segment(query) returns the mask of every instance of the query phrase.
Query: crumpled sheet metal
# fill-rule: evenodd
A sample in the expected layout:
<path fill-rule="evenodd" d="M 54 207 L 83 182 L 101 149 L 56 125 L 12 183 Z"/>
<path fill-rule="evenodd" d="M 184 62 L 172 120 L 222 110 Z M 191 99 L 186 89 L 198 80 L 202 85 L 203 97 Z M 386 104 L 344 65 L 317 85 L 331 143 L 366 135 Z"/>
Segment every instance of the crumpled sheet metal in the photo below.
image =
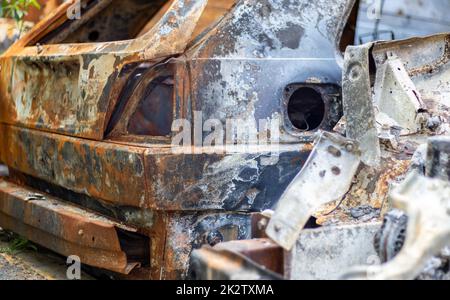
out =
<path fill-rule="evenodd" d="M 115 105 L 114 86 L 123 67 L 131 63 L 146 60 L 160 60 L 173 55 L 182 53 L 191 39 L 191 35 L 208 0 L 177 0 L 156 25 L 144 35 L 136 39 L 128 41 L 97 43 L 42 45 L 29 46 L 52 28 L 67 19 L 67 9 L 78 0 L 73 0 L 63 3 L 56 12 L 41 22 L 3 55 L 0 59 L 1 70 L 0 77 L 0 94 L 2 98 L 0 109 L 0 121 L 4 123 L 99 140 L 103 139 L 110 112 Z"/>
<path fill-rule="evenodd" d="M 136 229 L 87 212 L 72 205 L 66 204 L 48 195 L 36 194 L 32 190 L 24 188 L 8 181 L 0 180 L 0 226 L 5 229 L 12 230 L 22 235 L 26 235 L 30 240 L 66 256 L 78 255 L 83 263 L 125 274 L 129 273 L 140 264 L 128 261 L 126 253 L 122 249 L 116 228 L 120 228 L 130 232 L 136 232 Z"/>
<path fill-rule="evenodd" d="M 438 34 L 432 36 L 417 38 L 413 38 L 401 41 L 375 43 L 372 53 L 376 67 L 380 70 L 389 61 L 389 57 L 395 56 L 402 62 L 403 66 L 414 85 L 414 89 L 409 92 L 415 94 L 420 106 L 417 113 L 422 114 L 426 113 L 430 118 L 434 118 L 440 120 L 436 127 L 432 132 L 435 135 L 446 135 L 450 134 L 450 103 L 448 99 L 449 81 L 450 72 L 449 63 L 449 49 L 450 38 L 448 34 Z M 382 83 L 375 82 L 376 86 L 382 86 Z M 377 76 L 377 80 L 382 80 L 382 76 Z M 422 127 L 420 131 L 425 131 Z"/>
<path fill-rule="evenodd" d="M 417 133 L 422 129 L 421 118 L 423 114 L 427 110 L 423 101 L 414 84 L 408 74 L 401 59 L 397 57 L 394 53 L 388 53 L 389 58 L 384 64 L 377 69 L 376 82 L 374 89 L 375 95 L 374 100 L 379 110 L 395 120 L 396 124 L 400 126 L 405 134 L 412 134 Z"/>
<path fill-rule="evenodd" d="M 385 264 L 377 266 L 361 267 L 350 270 L 344 277 L 348 279 L 361 279 L 402 280 L 411 280 L 416 278 L 422 271 L 428 261 L 432 256 L 436 255 L 447 245 L 450 238 L 450 202 L 448 198 L 450 194 L 450 183 L 444 180 L 428 178 L 415 172 L 410 174 L 400 186 L 393 190 L 391 195 L 393 206 L 406 212 L 408 216 L 407 236 L 403 248 L 395 258 Z"/>
<path fill-rule="evenodd" d="M 379 42 L 353 47 L 348 47 L 343 76 L 344 109 L 346 133 L 358 140 L 352 129 L 367 128 L 369 117 L 358 119 L 361 113 L 354 113 L 360 109 L 361 105 L 348 105 L 359 99 L 370 97 L 367 107 L 375 113 L 376 123 L 375 129 L 372 128 L 372 140 L 381 146 L 380 162 L 377 168 L 366 166 L 358 174 L 354 184 L 342 202 L 336 202 L 323 207 L 315 216 L 321 225 L 356 223 L 362 221 L 351 216 L 351 210 L 360 206 L 368 206 L 380 210 L 382 216 L 390 206 L 388 195 L 390 186 L 402 182 L 411 166 L 414 152 L 421 144 L 425 143 L 429 135 L 444 135 L 450 133 L 450 104 L 447 99 L 448 92 L 446 87 L 448 68 L 448 34 L 439 34 L 427 37 L 388 42 Z M 400 128 L 401 119 L 395 120 L 387 116 L 393 112 L 379 105 L 380 95 L 384 93 L 391 95 L 390 92 L 404 94 L 403 100 L 409 103 L 408 113 L 412 116 L 411 119 L 417 119 L 418 132 Z M 395 90 L 383 83 L 386 67 L 393 62 L 389 68 L 398 76 L 402 77 L 400 81 L 404 83 Z M 356 85 L 352 88 L 351 68 L 360 66 L 365 78 L 364 85 Z M 374 153 L 380 148 L 373 143 L 361 142 L 367 149 L 362 149 L 363 161 L 369 161 L 363 158 Z M 363 130 L 360 135 L 365 136 L 369 130 Z M 372 95 L 372 86 L 377 91 Z M 365 54 L 357 57 L 356 52 Z M 388 98 L 393 102 L 395 97 Z M 359 90 L 364 86 L 363 92 Z M 405 102 L 402 106 L 406 109 Z"/>
<path fill-rule="evenodd" d="M 120 206 L 129 206 L 148 209 L 177 211 L 184 210 L 217 210 L 242 211 L 263 210 L 271 207 L 304 164 L 310 152 L 310 146 L 282 146 L 279 153 L 272 153 L 263 151 L 251 153 L 240 151 L 224 154 L 172 154 L 171 149 L 164 146 L 156 146 L 148 148 L 111 143 L 86 140 L 6 125 L 0 125 L 0 131 L 3 137 L 0 141 L 1 160 L 13 169 L 74 191 Z M 279 154 L 277 162 L 272 165 L 266 165 L 263 160 Z"/>
<path fill-rule="evenodd" d="M 343 73 L 342 86 L 344 114 L 346 121 L 346 136 L 359 142 L 362 155 L 362 162 L 371 167 L 379 167 L 381 155 L 375 116 L 375 110 L 372 101 L 372 93 L 369 68 L 370 52 L 373 44 L 366 44 L 366 45 L 354 47 L 349 45 L 345 53 Z"/>
<path fill-rule="evenodd" d="M 389 209 L 390 205 L 403 209 L 413 217 L 407 229 L 408 237 L 404 248 L 396 258 L 384 265 L 352 269 L 344 278 L 353 279 L 414 279 L 420 274 L 431 256 L 436 255 L 448 242 L 448 205 L 444 195 L 448 195 L 447 168 L 448 146 L 445 142 L 446 138 L 440 137 L 433 140 L 433 147 L 429 147 L 429 154 L 431 158 L 427 163 L 427 175 L 442 179 L 432 179 L 416 174 L 411 174 L 404 180 L 409 167 L 416 168 L 411 164 L 412 155 L 419 145 L 426 141 L 427 136 L 448 134 L 449 113 L 448 90 L 446 86 L 448 74 L 448 33 L 393 42 L 381 42 L 355 47 L 363 50 L 369 49 L 369 59 L 360 60 L 366 68 L 367 75 L 375 75 L 368 83 L 367 88 L 375 87 L 375 108 L 378 113 L 376 122 L 383 121 L 379 117 L 383 113 L 393 118 L 394 123 L 378 124 L 380 137 L 385 125 L 389 125 L 388 130 L 397 143 L 389 145 L 383 144 L 381 166 L 378 170 L 362 169 L 354 185 L 343 202 L 338 205 L 341 210 L 343 205 L 351 203 L 347 209 L 355 208 L 357 203 L 367 201 L 365 193 L 371 202 L 381 197 L 395 187 L 388 200 L 383 203 L 384 209 Z M 375 183 L 377 190 L 384 185 L 383 189 L 371 195 L 365 191 L 369 188 L 373 189 Z M 405 110 L 409 112 L 408 119 L 403 119 Z M 384 80 L 396 81 L 396 85 L 384 82 Z M 387 105 L 381 101 L 397 101 Z M 369 65 L 372 58 L 374 63 L 370 70 Z M 389 107 L 389 105 L 398 105 L 402 108 Z M 431 118 L 424 122 L 420 117 Z M 386 173 L 389 168 L 396 171 Z M 425 163 L 419 170 L 424 171 Z M 391 178 L 388 182 L 383 183 L 387 178 Z M 369 74 L 369 70 L 377 72 Z"/>
<path fill-rule="evenodd" d="M 336 200 L 342 199 L 348 191 L 352 183 L 361 161 L 361 156 L 358 143 L 354 141 L 331 133 L 323 132 L 317 137 L 317 142 L 309 158 L 304 167 L 288 187 L 279 201 L 272 217 L 266 230 L 267 235 L 281 246 L 287 250 L 291 250 L 295 243 L 301 231 L 304 227 L 311 216 L 323 205 Z"/>
<path fill-rule="evenodd" d="M 133 41 L 73 44 L 46 44 L 33 46 L 49 34 L 57 31 L 66 20 L 66 9 L 76 1 L 68 2 L 21 40 L 2 57 L 1 95 L 6 100 L 1 103 L 0 119 L 2 123 L 1 158 L 17 173 L 40 179 L 40 188 L 50 188 L 47 184 L 53 183 L 57 190 L 80 200 L 83 206 L 95 201 L 102 207 L 112 207 L 123 214 L 110 215 L 126 223 L 139 219 L 139 227 L 151 240 L 150 279 L 185 278 L 191 251 L 213 239 L 233 240 L 250 238 L 248 212 L 271 207 L 303 165 L 311 150 L 310 144 L 281 145 L 275 154 L 269 149 L 251 153 L 240 150 L 222 155 L 200 154 L 172 154 L 168 137 L 147 143 L 141 138 L 113 134 L 115 128 L 108 129 L 121 93 L 133 70 L 143 65 L 153 71 L 174 63 L 175 117 L 191 120 L 193 110 L 203 110 L 205 119 L 214 117 L 211 112 L 223 110 L 220 120 L 241 118 L 254 124 L 258 119 L 280 119 L 281 111 L 272 99 L 279 96 L 281 102 L 284 85 L 301 81 L 335 85 L 339 84 L 340 70 L 335 58 L 337 40 L 353 1 L 322 1 L 315 3 L 299 0 L 289 2 L 261 1 L 241 1 L 213 31 L 193 43 L 189 51 L 178 57 L 167 59 L 184 51 L 206 1 L 175 1 L 173 7 L 149 33 Z M 263 47 L 250 49 L 247 57 L 228 55 L 223 42 L 236 40 L 235 47 L 240 50 L 247 37 L 255 32 L 260 35 L 250 37 L 256 41 L 262 37 Z M 289 65 L 300 58 L 304 58 L 284 76 L 277 88 L 273 83 L 273 74 L 265 74 L 265 70 L 280 69 L 280 62 Z M 313 53 L 307 45 L 311 39 L 302 29 L 312 34 L 314 21 L 320 23 L 321 33 L 316 33 L 322 52 L 312 57 Z M 205 87 L 202 76 L 214 69 L 219 61 L 225 65 L 223 76 L 219 75 L 212 80 L 213 88 Z M 245 12 L 263 19 L 269 15 L 280 23 L 273 29 L 266 20 L 262 24 L 245 18 Z M 313 22 L 299 17 L 300 8 L 314 12 L 317 8 L 326 15 L 326 20 L 316 13 Z M 279 154 L 279 161 L 272 166 L 262 165 L 261 159 Z M 253 87 L 258 80 L 265 86 L 264 101 L 256 102 L 260 87 Z M 236 65 L 246 73 L 237 79 L 228 71 Z M 342 113 L 332 111 L 325 124 L 337 122 Z M 292 41 L 289 36 L 293 30 L 303 37 Z M 335 106 L 339 106 L 339 96 L 331 95 Z M 24 84 L 31 77 L 38 78 L 37 83 Z M 253 67 L 258 69 L 259 77 L 251 77 Z M 248 82 L 242 93 L 240 85 L 244 79 Z M 233 88 L 220 88 L 229 81 Z M 272 58 L 267 65 L 263 62 L 270 54 Z M 228 103 L 215 101 L 226 96 Z M 217 37 L 219 30 L 229 38 Z M 264 107 L 269 102 L 272 110 L 266 111 Z M 295 17 L 295 25 L 285 14 Z M 317 69 L 325 70 L 317 78 Z M 236 107 L 249 108 L 246 113 Z M 136 80 L 143 86 L 149 82 Z M 229 102 L 237 98 L 241 103 Z M 102 6 L 108 1 L 98 1 Z M 271 42 L 277 42 L 272 50 Z M 10 76 L 14 67 L 12 82 Z"/>
<path fill-rule="evenodd" d="M 390 184 L 402 182 L 391 194 L 391 201 L 395 206 L 403 209 L 412 214 L 414 220 L 407 230 L 411 233 L 408 238 L 406 249 L 400 254 L 399 258 L 386 265 L 365 267 L 347 275 L 346 278 L 382 279 L 411 279 L 418 275 L 430 256 L 438 253 L 448 242 L 449 238 L 448 201 L 445 197 L 450 194 L 448 182 L 437 179 L 431 179 L 413 173 L 404 180 L 404 176 L 408 169 L 414 151 L 427 134 L 441 134 L 446 131 L 444 126 L 440 131 L 434 131 L 421 128 L 424 135 L 406 136 L 399 137 L 399 147 L 394 149 L 387 149 L 383 144 L 381 166 L 377 171 L 366 167 L 350 192 L 355 199 L 364 192 L 370 201 L 382 199 L 389 193 Z M 388 53 L 393 53 L 400 58 L 413 83 L 419 88 L 428 113 L 437 114 L 444 119 L 443 124 L 448 123 L 446 81 L 448 56 L 448 49 L 447 34 L 424 38 L 388 43 L 383 42 L 374 44 L 372 48 L 368 47 L 365 63 L 369 64 L 369 58 L 373 57 L 377 67 L 381 67 L 386 61 Z M 369 94 L 367 105 L 372 108 L 370 89 L 373 82 L 369 81 L 369 66 L 367 66 L 367 87 Z M 448 162 L 448 154 L 437 156 L 435 161 L 440 161 L 444 170 Z M 439 167 L 435 169 L 438 174 L 434 176 L 447 179 L 447 170 L 437 171 Z M 284 218 L 278 218 L 287 222 L 297 216 L 286 214 Z M 313 182 L 317 176 L 310 176 L 309 180 Z M 423 107 L 416 109 L 418 113 L 422 113 Z M 367 246 L 372 246 L 371 241 L 367 241 Z M 373 140 L 377 140 L 376 129 Z M 292 208 L 288 212 L 299 212 Z M 376 256 L 369 258 L 376 262 Z M 426 209 L 424 209 L 424 200 L 426 200 Z M 389 201 L 383 205 L 389 207 Z M 369 186 L 372 191 L 367 193 Z M 431 202 L 428 208 L 428 198 Z M 425 82 L 432 83 L 427 86 Z"/>

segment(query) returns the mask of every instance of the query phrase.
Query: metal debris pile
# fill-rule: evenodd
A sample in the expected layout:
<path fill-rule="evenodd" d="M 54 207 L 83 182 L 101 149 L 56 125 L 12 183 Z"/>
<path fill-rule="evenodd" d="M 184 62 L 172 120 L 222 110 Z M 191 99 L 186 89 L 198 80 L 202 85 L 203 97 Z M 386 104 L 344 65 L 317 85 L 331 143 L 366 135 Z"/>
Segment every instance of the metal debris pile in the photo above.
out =
<path fill-rule="evenodd" d="M 311 155 L 299 174 L 291 183 L 272 212 L 265 228 L 258 228 L 259 233 L 273 241 L 284 250 L 281 254 L 284 268 L 278 275 L 291 279 L 447 279 L 450 275 L 448 256 L 450 213 L 450 166 L 449 107 L 448 97 L 449 73 L 449 34 L 442 34 L 423 38 L 414 38 L 401 41 L 371 43 L 359 46 L 348 46 L 345 55 L 342 82 L 344 115 L 333 133 L 322 132 L 318 135 Z M 218 273 L 226 273 L 226 278 L 241 278 L 238 272 L 230 273 L 211 265 L 202 265 L 199 272 L 205 278 L 216 278 Z M 223 245 L 219 248 L 253 261 L 255 256 L 260 256 L 250 246 L 243 251 L 233 246 L 227 247 Z M 321 229 L 305 229 L 311 216 Z M 207 260 L 202 250 L 195 251 L 193 260 Z M 274 269 L 259 263 L 260 272 Z M 343 134 L 349 140 L 344 140 L 337 134 Z M 349 232 L 343 237 L 341 231 Z"/>

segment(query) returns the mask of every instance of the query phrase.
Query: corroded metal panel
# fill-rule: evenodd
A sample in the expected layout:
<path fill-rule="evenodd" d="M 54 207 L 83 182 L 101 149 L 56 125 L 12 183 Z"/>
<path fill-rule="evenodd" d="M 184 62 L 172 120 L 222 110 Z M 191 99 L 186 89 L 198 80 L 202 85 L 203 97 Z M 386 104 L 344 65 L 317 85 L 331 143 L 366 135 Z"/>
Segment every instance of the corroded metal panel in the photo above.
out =
<path fill-rule="evenodd" d="M 128 206 L 172 211 L 189 210 L 209 210 L 252 211 L 270 208 L 302 167 L 310 154 L 310 147 L 306 146 L 301 148 L 294 146 L 283 148 L 277 153 L 268 153 L 264 151 L 253 153 L 238 152 L 223 154 L 173 154 L 170 148 L 162 146 L 154 146 L 149 149 L 110 142 L 98 142 L 4 125 L 0 125 L 3 138 L 0 142 L 1 160 L 13 169 L 63 187 L 70 190 L 121 206 Z M 276 163 L 267 165 L 261 162 L 274 155 L 278 155 Z M 276 183 L 275 187 L 269 187 L 272 183 Z"/>
<path fill-rule="evenodd" d="M 114 86 L 123 67 L 130 63 L 146 60 L 160 60 L 183 51 L 188 43 L 206 4 L 206 0 L 190 0 L 188 1 L 175 1 L 167 12 L 155 26 L 145 34 L 135 39 L 123 41 L 98 43 L 41 45 L 38 43 L 54 24 L 68 22 L 66 11 L 76 1 L 70 1 L 64 4 L 53 14 L 43 21 L 4 54 L 0 59 L 0 93 L 2 100 L 0 107 L 0 121 L 6 123 L 99 140 L 103 138 L 107 123 L 108 111 L 115 106 Z M 98 5 L 108 4 L 108 0 L 98 1 Z"/>
<path fill-rule="evenodd" d="M 150 201 L 153 208 L 164 210 L 202 210 L 207 209 L 233 211 L 257 211 L 271 208 L 287 186 L 304 164 L 310 152 L 308 146 L 304 149 L 295 147 L 288 150 L 283 150 L 274 155 L 279 155 L 277 163 L 270 165 L 266 165 L 261 161 L 275 153 L 258 152 L 254 153 L 198 154 L 169 154 L 163 155 L 156 153 L 146 155 L 146 172 L 148 176 L 148 187 L 152 193 Z"/>
<path fill-rule="evenodd" d="M 9 126 L 1 125 L 2 139 L 0 140 L 2 160 L 10 167 L 25 173 L 62 186 L 68 189 L 120 205 L 129 206 L 141 206 L 145 199 L 145 182 L 143 149 L 139 148 L 106 143 L 102 143 L 32 130 Z"/>
<path fill-rule="evenodd" d="M 121 225 L 110 220 L 88 212 L 71 205 L 66 204 L 54 198 L 47 195 L 33 193 L 33 191 L 3 180 L 0 183 L 0 226 L 26 236 L 31 240 L 66 256 L 77 255 L 83 263 L 125 274 L 129 273 L 139 263 L 129 263 L 126 254 L 121 247 L 116 227 L 135 232 L 135 229 Z"/>

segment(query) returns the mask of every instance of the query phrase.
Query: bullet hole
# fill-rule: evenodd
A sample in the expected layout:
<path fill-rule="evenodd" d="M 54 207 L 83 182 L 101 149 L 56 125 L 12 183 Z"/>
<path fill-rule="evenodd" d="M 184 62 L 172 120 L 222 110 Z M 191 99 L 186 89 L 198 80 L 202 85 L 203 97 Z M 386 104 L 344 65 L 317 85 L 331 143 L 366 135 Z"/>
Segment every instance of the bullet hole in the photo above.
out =
<path fill-rule="evenodd" d="M 340 168 L 335 166 L 335 167 L 332 168 L 332 173 L 337 176 L 341 174 L 341 170 Z"/>

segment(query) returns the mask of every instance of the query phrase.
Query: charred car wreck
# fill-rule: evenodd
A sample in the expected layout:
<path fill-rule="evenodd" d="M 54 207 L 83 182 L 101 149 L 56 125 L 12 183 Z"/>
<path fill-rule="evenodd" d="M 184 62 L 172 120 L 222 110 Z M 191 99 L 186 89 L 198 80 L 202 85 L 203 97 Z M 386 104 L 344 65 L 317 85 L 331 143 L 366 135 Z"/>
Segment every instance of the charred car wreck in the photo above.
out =
<path fill-rule="evenodd" d="M 0 57 L 0 159 L 10 171 L 0 182 L 0 225 L 63 255 L 78 255 L 84 264 L 131 278 L 163 279 L 188 278 L 210 279 L 411 278 L 422 277 L 431 259 L 435 262 L 432 276 L 448 277 L 449 207 L 448 201 L 450 168 L 449 116 L 448 84 L 449 34 L 400 41 L 382 42 L 353 46 L 359 6 L 356 0 L 305 1 L 247 0 L 236 1 L 178 0 L 88 0 L 68 1 L 34 27 Z M 207 146 L 213 128 L 227 127 Z M 240 146 L 238 130 L 255 134 L 244 134 L 249 147 Z M 226 126 L 228 120 L 239 120 L 238 129 Z M 261 144 L 262 136 L 272 143 Z"/>

